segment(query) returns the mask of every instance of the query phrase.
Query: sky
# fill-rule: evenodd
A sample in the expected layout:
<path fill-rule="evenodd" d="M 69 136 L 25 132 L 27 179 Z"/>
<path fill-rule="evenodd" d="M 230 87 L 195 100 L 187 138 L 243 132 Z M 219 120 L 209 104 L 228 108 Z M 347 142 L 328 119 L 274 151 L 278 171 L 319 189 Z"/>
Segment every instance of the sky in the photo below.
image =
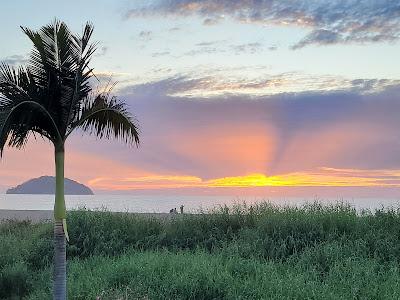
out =
<path fill-rule="evenodd" d="M 213 194 L 279 196 L 327 195 L 338 197 L 382 196 L 400 197 L 400 59 L 400 2 L 387 0 L 297 0 L 239 0 L 69 1 L 16 1 L 4 2 L 0 31 L 3 41 L 0 45 L 0 60 L 13 65 L 26 64 L 32 45 L 20 29 L 21 25 L 36 29 L 56 18 L 66 22 L 74 32 L 80 33 L 87 20 L 95 25 L 94 39 L 100 43 L 91 65 L 101 82 L 117 82 L 114 93 L 126 102 L 140 124 L 141 144 L 138 149 L 113 141 L 102 141 L 78 132 L 66 144 L 66 176 L 88 185 L 97 193 Z M 47 141 L 32 139 L 23 151 L 7 149 L 0 163 L 0 193 L 28 179 L 54 173 L 53 148 Z"/>

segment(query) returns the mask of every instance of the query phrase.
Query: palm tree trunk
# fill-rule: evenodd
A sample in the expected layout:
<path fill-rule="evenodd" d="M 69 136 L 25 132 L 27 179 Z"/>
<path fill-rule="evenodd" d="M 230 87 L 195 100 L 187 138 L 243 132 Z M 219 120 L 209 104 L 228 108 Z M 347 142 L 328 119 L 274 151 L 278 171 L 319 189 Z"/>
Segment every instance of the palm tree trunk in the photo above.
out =
<path fill-rule="evenodd" d="M 56 180 L 55 202 L 54 211 L 54 217 L 55 221 L 54 226 L 54 263 L 53 286 L 53 300 L 65 300 L 67 295 L 66 290 L 66 239 L 63 226 L 66 216 L 66 212 L 64 194 L 64 146 L 56 147 L 55 156 Z"/>
<path fill-rule="evenodd" d="M 66 244 L 62 221 L 55 221 L 54 228 L 54 268 L 53 281 L 54 279 L 53 286 L 53 300 L 66 300 Z"/>

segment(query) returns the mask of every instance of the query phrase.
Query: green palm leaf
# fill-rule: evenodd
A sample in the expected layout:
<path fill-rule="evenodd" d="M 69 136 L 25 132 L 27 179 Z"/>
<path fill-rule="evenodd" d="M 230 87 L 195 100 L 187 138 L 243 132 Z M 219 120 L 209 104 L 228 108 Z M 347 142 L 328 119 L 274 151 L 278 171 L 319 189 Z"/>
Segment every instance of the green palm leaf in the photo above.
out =
<path fill-rule="evenodd" d="M 123 141 L 129 144 L 139 144 L 139 130 L 137 122 L 129 112 L 125 104 L 121 102 L 114 96 L 110 96 L 110 92 L 104 92 L 96 96 L 91 100 L 86 102 L 79 117 L 73 124 L 70 132 L 78 128 L 100 138 L 115 138 Z"/>

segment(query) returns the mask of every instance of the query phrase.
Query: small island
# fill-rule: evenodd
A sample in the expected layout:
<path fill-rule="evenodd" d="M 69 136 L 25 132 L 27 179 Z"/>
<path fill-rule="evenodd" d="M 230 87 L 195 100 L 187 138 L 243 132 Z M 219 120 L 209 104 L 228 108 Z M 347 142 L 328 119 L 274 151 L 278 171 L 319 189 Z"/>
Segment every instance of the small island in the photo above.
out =
<path fill-rule="evenodd" d="M 42 176 L 38 178 L 31 179 L 15 187 L 11 188 L 6 191 L 6 194 L 55 194 L 55 176 Z M 65 178 L 64 185 L 66 195 L 94 195 L 93 191 L 88 187 L 80 183 L 70 179 Z"/>

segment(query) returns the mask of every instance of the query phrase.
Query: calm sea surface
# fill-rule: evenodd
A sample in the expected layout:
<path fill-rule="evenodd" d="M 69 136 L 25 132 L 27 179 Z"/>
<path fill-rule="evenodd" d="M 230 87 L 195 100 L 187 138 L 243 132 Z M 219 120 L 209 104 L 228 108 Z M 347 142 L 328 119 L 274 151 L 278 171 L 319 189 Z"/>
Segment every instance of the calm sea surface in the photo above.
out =
<path fill-rule="evenodd" d="M 170 208 L 175 208 L 179 211 L 180 205 L 184 205 L 185 212 L 195 212 L 203 209 L 205 210 L 216 207 L 226 205 L 230 206 L 239 203 L 253 204 L 259 202 L 267 201 L 277 205 L 286 205 L 297 206 L 317 200 L 322 203 L 327 204 L 335 203 L 341 201 L 348 203 L 356 208 L 357 210 L 366 209 L 374 210 L 380 208 L 400 208 L 400 198 L 348 198 L 350 199 L 329 198 L 317 199 L 312 197 L 308 198 L 260 198 L 256 197 L 240 198 L 229 196 L 174 196 L 134 195 L 95 195 L 93 196 L 66 196 L 66 201 L 67 209 L 75 209 L 85 207 L 89 209 L 106 209 L 111 211 L 148 212 L 169 212 Z M 52 210 L 54 203 L 54 196 L 50 195 L 0 195 L 0 209 L 23 210 Z"/>

